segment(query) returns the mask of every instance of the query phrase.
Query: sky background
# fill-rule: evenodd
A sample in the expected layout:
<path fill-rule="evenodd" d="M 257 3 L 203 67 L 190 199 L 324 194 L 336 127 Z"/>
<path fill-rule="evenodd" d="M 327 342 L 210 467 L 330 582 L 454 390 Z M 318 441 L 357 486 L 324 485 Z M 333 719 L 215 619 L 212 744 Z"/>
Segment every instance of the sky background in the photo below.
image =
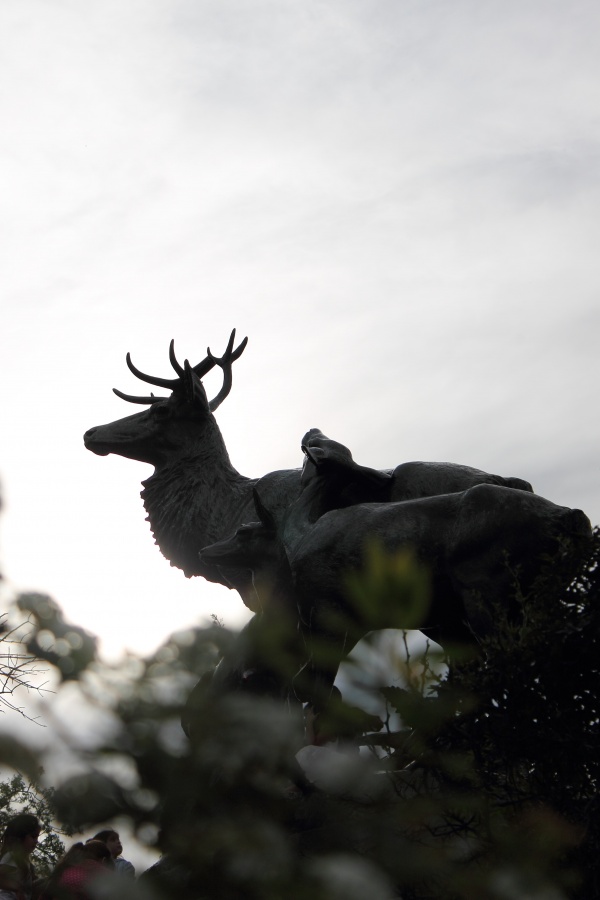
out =
<path fill-rule="evenodd" d="M 0 528 L 0 562 L 10 589 L 50 592 L 69 618 L 101 636 L 106 655 L 153 650 L 171 632 L 215 614 L 235 626 L 248 616 L 237 594 L 173 570 L 154 546 L 138 492 L 151 467 L 115 456 L 100 458 L 83 449 L 82 432 L 136 411 L 111 392 L 146 393 L 124 364 L 127 350 L 142 370 L 172 378 L 167 349 L 172 337 L 180 360 L 200 361 L 208 346 L 220 355 L 234 326 L 250 343 L 234 370 L 234 389 L 216 414 L 234 466 L 249 477 L 301 464 L 300 438 L 312 426 L 347 445 L 361 464 L 388 468 L 408 459 L 447 460 L 526 479 L 548 500 L 585 510 L 594 524 L 600 522 L 598 381 L 600 190 L 600 7 L 597 2 L 540 0 L 369 0 L 2 0 L 0 7 L 0 279 L 2 292 L 0 466 L 4 506 Z"/>

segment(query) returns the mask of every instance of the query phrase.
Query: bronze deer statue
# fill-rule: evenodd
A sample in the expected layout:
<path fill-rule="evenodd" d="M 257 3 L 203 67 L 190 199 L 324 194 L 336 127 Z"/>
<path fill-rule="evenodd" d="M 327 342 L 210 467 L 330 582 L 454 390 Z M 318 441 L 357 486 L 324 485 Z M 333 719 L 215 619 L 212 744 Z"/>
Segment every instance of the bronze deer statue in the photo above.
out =
<path fill-rule="evenodd" d="M 84 436 L 85 447 L 98 455 L 117 454 L 154 465 L 154 473 L 143 482 L 142 497 L 154 538 L 164 556 L 188 577 L 200 575 L 209 580 L 238 590 L 247 606 L 254 610 L 260 608 L 249 571 L 201 562 L 198 557 L 199 550 L 232 534 L 241 524 L 255 520 L 253 489 L 258 488 L 263 501 L 277 522 L 281 522 L 287 509 L 299 496 L 301 485 L 301 469 L 293 469 L 270 472 L 261 478 L 246 477 L 233 468 L 214 414 L 232 387 L 232 366 L 246 348 L 247 337 L 234 349 L 235 328 L 223 356 L 218 359 L 208 350 L 205 359 L 192 367 L 186 359 L 182 367 L 177 359 L 172 341 L 168 355 L 177 377 L 168 379 L 145 374 L 133 365 L 129 353 L 126 358 L 130 371 L 143 382 L 170 391 L 169 397 L 131 396 L 113 388 L 117 396 L 129 402 L 148 406 L 146 410 L 89 430 Z M 531 487 L 517 479 L 506 479 L 471 468 L 447 463 L 411 462 L 385 472 L 364 469 L 355 463 L 348 449 L 314 429 L 305 437 L 315 456 L 323 450 L 328 459 L 340 460 L 347 470 L 360 469 L 358 493 L 350 491 L 343 500 L 344 505 L 356 502 L 398 500 L 462 490 L 480 483 L 505 484 L 512 487 Z M 216 367 L 223 371 L 223 387 L 209 403 L 201 379 Z"/>
<path fill-rule="evenodd" d="M 213 413 L 228 395 L 232 384 L 232 366 L 245 349 L 247 337 L 234 350 L 235 328 L 223 356 L 217 359 L 208 349 L 206 358 L 193 367 L 185 360 L 183 367 L 176 358 L 172 340 L 168 357 L 178 377 L 169 379 L 146 375 L 134 366 L 128 353 L 126 358 L 129 369 L 143 382 L 171 391 L 169 397 L 131 396 L 113 388 L 118 397 L 130 402 L 149 406 L 147 410 L 89 430 L 84 435 L 85 446 L 98 455 L 117 454 L 154 465 L 154 473 L 144 481 L 141 494 L 155 541 L 172 566 L 182 569 L 187 577 L 198 575 L 239 591 L 247 606 L 255 608 L 255 596 L 248 571 L 225 571 L 199 561 L 198 552 L 200 548 L 229 534 L 242 523 L 254 517 L 252 490 L 259 483 L 276 515 L 284 510 L 300 489 L 299 470 L 273 472 L 261 479 L 244 477 L 232 466 L 220 431 Z M 223 387 L 209 403 L 201 379 L 216 366 L 223 370 Z"/>

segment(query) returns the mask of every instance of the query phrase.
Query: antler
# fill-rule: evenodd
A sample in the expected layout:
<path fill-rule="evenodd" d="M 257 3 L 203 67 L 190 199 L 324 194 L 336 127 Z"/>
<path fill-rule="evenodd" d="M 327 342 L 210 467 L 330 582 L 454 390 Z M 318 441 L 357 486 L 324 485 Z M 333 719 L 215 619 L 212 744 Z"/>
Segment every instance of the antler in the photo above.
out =
<path fill-rule="evenodd" d="M 119 397 L 129 402 L 140 404 L 152 404 L 165 399 L 161 397 L 156 397 L 153 393 L 148 397 L 142 397 L 130 395 L 124 393 L 113 387 L 113 392 Z"/>
<path fill-rule="evenodd" d="M 237 348 L 233 351 L 236 329 L 234 328 L 231 333 L 225 353 L 221 358 L 214 357 L 208 346 L 206 359 L 191 368 L 186 359 L 183 368 L 177 360 L 174 351 L 174 341 L 171 341 L 169 355 L 172 366 L 182 380 L 190 377 L 187 373 L 188 367 L 200 379 L 217 365 L 221 368 L 224 374 L 224 380 L 223 385 L 217 396 L 209 404 L 210 411 L 214 412 L 230 392 L 232 384 L 232 365 L 242 354 L 249 338 L 245 337 Z"/>
<path fill-rule="evenodd" d="M 147 375 L 139 370 L 132 362 L 129 351 L 126 356 L 126 362 L 128 367 L 133 374 L 141 380 L 152 385 L 158 386 L 173 390 L 180 384 L 180 379 L 164 379 Z M 152 404 L 166 398 L 156 397 L 151 393 L 150 397 L 143 397 L 126 394 L 113 387 L 113 392 L 122 399 L 137 404 Z M 174 345 L 172 340 L 170 354 Z"/>
<path fill-rule="evenodd" d="M 187 359 L 183 368 L 175 357 L 174 346 L 174 340 L 170 340 L 169 359 L 178 377 L 174 379 L 167 379 L 145 374 L 134 365 L 128 352 L 126 356 L 126 361 L 129 369 L 139 379 L 149 384 L 165 388 L 173 391 L 182 387 L 193 371 L 200 380 L 217 365 L 224 371 L 224 383 L 218 395 L 210 402 L 209 407 L 211 412 L 215 411 L 229 393 L 232 385 L 232 373 L 231 368 L 234 361 L 238 359 L 246 347 L 249 338 L 245 337 L 238 347 L 233 351 L 236 329 L 233 329 L 224 355 L 220 358 L 215 357 L 207 347 L 207 357 L 194 367 L 190 367 Z M 113 388 L 115 394 L 126 401 L 141 404 L 151 404 L 166 398 L 156 397 L 152 394 L 148 397 L 142 397 L 125 394 L 117 389 Z"/>
<path fill-rule="evenodd" d="M 236 330 L 233 329 L 225 352 L 222 358 L 215 358 L 207 347 L 207 352 L 214 366 L 216 364 L 222 369 L 224 377 L 222 388 L 214 399 L 209 404 L 210 411 L 214 412 L 230 392 L 232 384 L 232 365 L 242 354 L 249 339 L 245 337 L 235 351 L 233 351 L 233 346 Z"/>

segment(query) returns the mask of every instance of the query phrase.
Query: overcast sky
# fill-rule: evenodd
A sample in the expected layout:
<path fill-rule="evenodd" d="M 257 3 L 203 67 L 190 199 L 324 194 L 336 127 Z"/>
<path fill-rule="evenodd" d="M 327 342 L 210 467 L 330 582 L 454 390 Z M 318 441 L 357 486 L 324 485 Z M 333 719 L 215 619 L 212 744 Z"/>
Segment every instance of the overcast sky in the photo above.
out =
<path fill-rule="evenodd" d="M 172 337 L 179 357 L 198 362 L 209 347 L 220 354 L 233 327 L 250 342 L 235 368 L 233 390 L 217 414 L 234 465 L 246 476 L 301 464 L 300 437 L 313 425 L 348 445 L 359 463 L 388 467 L 410 459 L 448 460 L 530 480 L 538 493 L 600 521 L 598 385 L 600 198 L 599 3 L 530 0 L 170 0 L 4 0 L 0 5 L 2 370 L 0 470 L 4 499 L 0 538 L 2 570 L 13 588 L 49 591 L 75 621 L 102 636 L 107 652 L 150 650 L 173 630 L 215 613 L 234 625 L 247 615 L 238 595 L 172 569 L 153 544 L 138 491 L 150 467 L 114 456 L 100 458 L 83 449 L 82 432 L 135 411 L 110 391 L 141 392 L 124 362 L 127 350 L 141 369 L 172 378 L 167 348 Z"/>

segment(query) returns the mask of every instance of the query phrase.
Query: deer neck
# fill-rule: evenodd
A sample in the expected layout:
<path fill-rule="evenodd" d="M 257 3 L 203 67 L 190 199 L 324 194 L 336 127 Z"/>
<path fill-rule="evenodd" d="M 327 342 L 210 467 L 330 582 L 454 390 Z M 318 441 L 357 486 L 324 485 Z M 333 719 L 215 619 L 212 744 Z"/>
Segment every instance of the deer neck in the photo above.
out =
<path fill-rule="evenodd" d="M 255 596 L 254 610 L 268 615 L 273 615 L 283 621 L 291 617 L 295 623 L 297 619 L 297 607 L 295 591 L 290 567 L 286 556 L 281 562 L 273 561 L 272 567 L 252 572 L 252 585 Z"/>
<path fill-rule="evenodd" d="M 221 581 L 218 571 L 207 571 L 198 558 L 199 549 L 230 535 L 244 519 L 247 509 L 252 507 L 252 487 L 254 481 L 239 474 L 231 465 L 228 459 L 217 465 L 208 462 L 202 455 L 190 455 L 173 461 L 156 469 L 153 475 L 142 483 L 144 488 L 141 494 L 155 542 L 171 565 L 182 569 L 186 576 L 201 575 L 215 581 Z"/>
<path fill-rule="evenodd" d="M 295 551 L 305 534 L 323 514 L 341 505 L 336 487 L 331 485 L 331 479 L 320 475 L 303 487 L 298 497 L 289 507 L 284 515 L 282 533 L 288 557 L 293 558 Z"/>

